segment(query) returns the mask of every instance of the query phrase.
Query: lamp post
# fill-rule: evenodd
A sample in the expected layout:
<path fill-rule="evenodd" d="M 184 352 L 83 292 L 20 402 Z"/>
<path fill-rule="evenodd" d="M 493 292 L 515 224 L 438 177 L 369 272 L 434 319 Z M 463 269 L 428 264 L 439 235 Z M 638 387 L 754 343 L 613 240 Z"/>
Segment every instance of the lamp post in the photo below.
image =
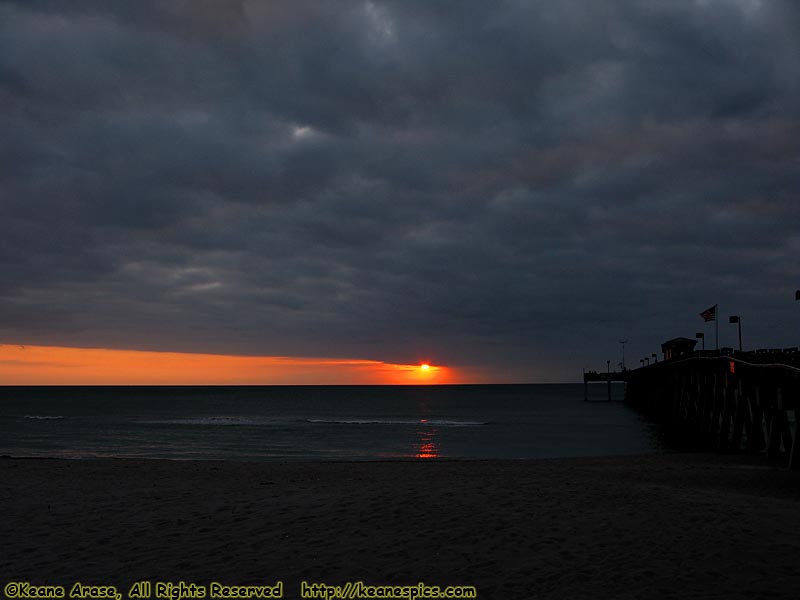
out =
<path fill-rule="evenodd" d="M 705 333 L 699 332 L 696 333 L 696 338 L 701 340 L 702 342 L 702 350 L 704 350 L 705 349 L 704 334 Z"/>
<path fill-rule="evenodd" d="M 738 324 L 738 333 L 739 347 L 739 351 L 742 352 L 742 342 L 741 325 L 741 321 L 740 316 L 733 315 L 729 317 L 729 323 L 733 324 L 734 323 Z"/>
<path fill-rule="evenodd" d="M 621 344 L 622 348 L 622 357 L 621 370 L 624 371 L 626 370 L 625 363 L 625 344 L 629 341 L 626 339 L 622 339 L 618 341 Z"/>
<path fill-rule="evenodd" d="M 656 363 L 658 362 L 658 358 L 656 353 L 654 353 L 651 355 L 654 360 L 654 363 Z"/>

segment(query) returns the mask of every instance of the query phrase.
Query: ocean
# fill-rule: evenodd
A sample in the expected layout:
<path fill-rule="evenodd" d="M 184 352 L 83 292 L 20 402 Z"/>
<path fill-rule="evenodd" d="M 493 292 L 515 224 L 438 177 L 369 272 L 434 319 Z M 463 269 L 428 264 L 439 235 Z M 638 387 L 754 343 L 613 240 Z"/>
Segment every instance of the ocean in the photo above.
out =
<path fill-rule="evenodd" d="M 606 385 L 591 386 L 590 402 L 584 402 L 583 384 L 546 385 L 159 387 L 0 387 L 0 455 L 83 459 L 109 457 L 251 461 L 296 460 L 508 459 L 619 455 L 658 452 L 663 448 L 656 428 L 620 401 L 624 392 L 622 385 L 613 386 L 613 402 L 606 402 Z"/>

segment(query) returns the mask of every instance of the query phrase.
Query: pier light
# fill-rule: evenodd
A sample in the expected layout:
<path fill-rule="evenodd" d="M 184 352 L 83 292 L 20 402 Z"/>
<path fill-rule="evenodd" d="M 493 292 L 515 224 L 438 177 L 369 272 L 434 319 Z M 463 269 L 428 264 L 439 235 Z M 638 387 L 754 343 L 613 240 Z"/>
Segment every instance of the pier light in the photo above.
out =
<path fill-rule="evenodd" d="M 619 342 L 621 345 L 622 349 L 622 353 L 621 370 L 624 371 L 626 370 L 625 365 L 625 344 L 629 342 L 628 341 L 627 339 L 620 339 Z"/>

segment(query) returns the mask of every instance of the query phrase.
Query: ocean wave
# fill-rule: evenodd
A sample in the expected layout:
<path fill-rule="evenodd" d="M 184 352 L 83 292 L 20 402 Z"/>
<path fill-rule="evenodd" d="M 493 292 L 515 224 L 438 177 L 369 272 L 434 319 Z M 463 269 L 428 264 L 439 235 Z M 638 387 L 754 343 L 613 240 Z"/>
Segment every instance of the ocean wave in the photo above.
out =
<path fill-rule="evenodd" d="M 151 424 L 180 425 L 219 425 L 224 426 L 251 425 L 256 424 L 254 420 L 245 417 L 225 416 L 207 416 L 205 417 L 184 418 L 174 419 L 166 419 L 154 421 L 147 421 Z"/>
<path fill-rule="evenodd" d="M 489 422 L 477 421 L 460 421 L 454 420 L 432 419 L 403 420 L 381 419 L 306 419 L 307 422 L 314 424 L 349 425 L 404 425 L 425 426 L 448 427 L 474 427 L 486 425 Z"/>
<path fill-rule="evenodd" d="M 59 415 L 27 415 L 27 414 L 23 416 L 24 419 L 41 420 L 56 420 L 63 419 L 66 417 Z"/>

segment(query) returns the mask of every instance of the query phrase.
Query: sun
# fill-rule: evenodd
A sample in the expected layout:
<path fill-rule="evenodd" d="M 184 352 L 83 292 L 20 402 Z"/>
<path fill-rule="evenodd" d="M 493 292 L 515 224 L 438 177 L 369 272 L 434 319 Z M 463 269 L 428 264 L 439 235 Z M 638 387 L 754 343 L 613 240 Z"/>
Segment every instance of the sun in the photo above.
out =
<path fill-rule="evenodd" d="M 426 371 L 430 369 L 430 365 L 426 363 L 425 363 L 420 366 L 420 368 L 424 371 Z"/>

